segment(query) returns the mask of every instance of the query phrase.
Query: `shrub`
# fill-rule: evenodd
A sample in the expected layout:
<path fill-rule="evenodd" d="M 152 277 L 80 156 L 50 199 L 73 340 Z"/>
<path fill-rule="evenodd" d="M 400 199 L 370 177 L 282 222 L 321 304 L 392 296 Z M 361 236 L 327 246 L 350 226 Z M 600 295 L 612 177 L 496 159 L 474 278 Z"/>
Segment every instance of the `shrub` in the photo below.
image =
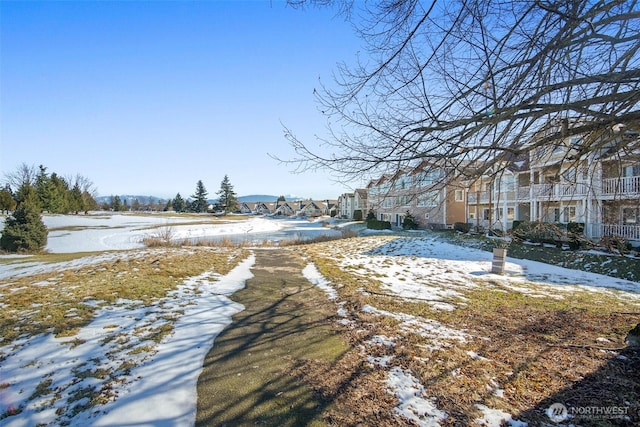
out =
<path fill-rule="evenodd" d="M 353 217 L 354 220 L 358 221 L 362 221 L 363 219 L 363 215 L 362 210 L 354 210 Z"/>
<path fill-rule="evenodd" d="M 527 224 L 528 222 L 529 221 L 518 220 L 514 220 L 512 224 L 512 231 L 514 232 L 523 224 Z"/>
<path fill-rule="evenodd" d="M 403 221 L 402 228 L 405 230 L 414 230 L 418 228 L 418 225 L 415 219 L 412 214 L 408 211 L 407 211 Z"/>
<path fill-rule="evenodd" d="M 628 240 L 622 237 L 618 236 L 603 236 L 600 240 L 599 244 L 606 250 L 612 253 L 616 253 L 625 254 L 630 252 L 632 246 Z"/>
<path fill-rule="evenodd" d="M 46 245 L 48 231 L 41 218 L 40 213 L 36 206 L 28 202 L 24 202 L 19 205 L 11 216 L 7 218 L 0 240 L 0 248 L 10 252 L 29 251 L 36 251 L 42 248 Z"/>
<path fill-rule="evenodd" d="M 456 222 L 455 224 L 454 222 L 454 230 L 464 233 L 469 233 L 471 229 L 472 225 L 472 224 L 460 222 Z"/>
<path fill-rule="evenodd" d="M 570 250 L 577 250 L 581 248 L 588 240 L 584 238 L 584 223 L 569 222 L 567 225 L 567 239 L 569 246 Z"/>
<path fill-rule="evenodd" d="M 367 220 L 367 228 L 377 230 L 391 229 L 391 223 L 388 221 L 382 221 L 374 219 L 370 220 Z"/>
<path fill-rule="evenodd" d="M 512 232 L 514 238 L 518 240 L 528 240 L 534 243 L 546 243 L 555 244 L 556 246 L 561 245 L 565 239 L 565 232 L 560 224 L 539 222 L 521 221 L 516 228 L 515 225 Z"/>
<path fill-rule="evenodd" d="M 376 220 L 376 216 L 374 212 L 371 210 L 370 210 L 367 215 L 366 219 L 367 221 L 372 220 Z"/>

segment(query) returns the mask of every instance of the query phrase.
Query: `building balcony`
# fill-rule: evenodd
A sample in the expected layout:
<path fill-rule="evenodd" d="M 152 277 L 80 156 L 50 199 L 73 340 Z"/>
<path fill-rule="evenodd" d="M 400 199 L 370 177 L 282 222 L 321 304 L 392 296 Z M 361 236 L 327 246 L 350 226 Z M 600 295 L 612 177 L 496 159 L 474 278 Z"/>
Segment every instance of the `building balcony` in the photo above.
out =
<path fill-rule="evenodd" d="M 602 184 L 602 195 L 635 196 L 640 195 L 640 176 L 632 176 L 630 177 L 624 177 L 603 179 Z"/>
<path fill-rule="evenodd" d="M 584 196 L 588 194 L 588 186 L 586 183 L 564 184 L 554 183 L 556 184 L 535 184 L 532 186 L 534 199 L 542 200 L 559 200 L 572 199 Z"/>
<path fill-rule="evenodd" d="M 640 225 L 601 224 L 590 224 L 591 228 L 589 238 L 596 240 L 606 236 L 611 236 L 622 237 L 630 241 L 640 241 Z"/>

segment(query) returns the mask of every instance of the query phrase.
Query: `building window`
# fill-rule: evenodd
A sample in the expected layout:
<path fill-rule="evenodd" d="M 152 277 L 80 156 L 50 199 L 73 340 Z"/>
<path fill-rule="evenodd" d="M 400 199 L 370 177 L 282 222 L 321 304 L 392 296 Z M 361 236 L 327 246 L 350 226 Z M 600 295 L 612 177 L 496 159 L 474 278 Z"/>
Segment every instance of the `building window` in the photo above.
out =
<path fill-rule="evenodd" d="M 402 195 L 404 196 L 397 196 L 396 199 L 396 205 L 394 206 L 409 206 L 411 200 L 410 196 L 406 195 Z"/>
<path fill-rule="evenodd" d="M 424 216 L 424 218 L 428 220 L 429 218 L 430 220 L 430 215 L 429 213 L 425 213 Z"/>
<path fill-rule="evenodd" d="M 417 198 L 417 206 L 422 207 L 437 206 L 439 203 L 439 191 L 431 191 L 426 193 L 420 194 Z"/>
<path fill-rule="evenodd" d="M 637 224 L 639 219 L 638 210 L 637 208 L 623 208 L 622 212 L 623 216 L 623 224 Z"/>
<path fill-rule="evenodd" d="M 637 165 L 632 165 L 624 167 L 623 172 L 623 177 L 629 177 L 640 176 L 640 164 L 635 164 Z"/>
<path fill-rule="evenodd" d="M 463 190 L 455 190 L 455 202 L 460 202 L 464 201 L 464 194 Z"/>
<path fill-rule="evenodd" d="M 564 213 L 563 211 L 564 217 L 564 221 L 567 222 L 575 222 L 576 220 L 576 207 L 574 206 L 564 207 Z"/>
<path fill-rule="evenodd" d="M 513 207 L 508 207 L 507 210 L 507 220 L 512 221 L 514 220 L 515 211 Z"/>
<path fill-rule="evenodd" d="M 484 208 L 483 211 L 483 220 L 489 220 L 490 218 L 490 209 L 486 208 Z"/>

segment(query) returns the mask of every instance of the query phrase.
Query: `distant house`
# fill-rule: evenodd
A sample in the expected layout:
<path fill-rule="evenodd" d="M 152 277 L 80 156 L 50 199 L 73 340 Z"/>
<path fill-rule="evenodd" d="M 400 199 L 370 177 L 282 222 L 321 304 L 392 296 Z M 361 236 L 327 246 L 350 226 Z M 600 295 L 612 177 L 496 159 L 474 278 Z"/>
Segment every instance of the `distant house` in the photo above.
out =
<path fill-rule="evenodd" d="M 352 193 L 343 193 L 338 199 L 338 213 L 341 218 L 346 219 L 355 219 L 357 218 L 364 219 L 368 213 L 367 208 L 367 189 L 357 189 Z M 359 210 L 358 214 L 355 213 Z"/>
<path fill-rule="evenodd" d="M 266 215 L 271 214 L 275 208 L 275 203 L 273 202 L 268 203 L 262 202 L 257 202 L 259 203 L 255 203 L 254 212 L 255 214 L 259 214 Z"/>
<path fill-rule="evenodd" d="M 324 209 L 319 206 L 316 202 L 310 200 L 299 204 L 299 208 L 296 212 L 297 215 L 311 217 L 316 217 L 324 215 Z"/>
<path fill-rule="evenodd" d="M 273 212 L 273 215 L 280 216 L 291 216 L 295 214 L 296 213 L 296 209 L 295 209 L 287 202 L 278 202 Z"/>
<path fill-rule="evenodd" d="M 240 203 L 239 204 L 239 209 L 240 213 L 245 214 L 253 214 L 255 211 L 255 203 L 246 202 L 242 202 Z"/>
<path fill-rule="evenodd" d="M 344 193 L 339 196 L 338 201 L 338 214 L 340 218 L 345 219 L 352 219 L 354 200 L 354 193 Z"/>

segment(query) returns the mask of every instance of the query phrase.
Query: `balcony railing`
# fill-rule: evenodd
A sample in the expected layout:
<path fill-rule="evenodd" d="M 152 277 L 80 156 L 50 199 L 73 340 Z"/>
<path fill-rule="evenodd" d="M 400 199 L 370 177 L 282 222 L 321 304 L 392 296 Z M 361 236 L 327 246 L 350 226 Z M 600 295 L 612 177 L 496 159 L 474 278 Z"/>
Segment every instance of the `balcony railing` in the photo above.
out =
<path fill-rule="evenodd" d="M 640 194 L 640 176 L 633 176 L 629 177 L 626 177 L 603 179 L 602 194 L 609 195 L 627 195 Z"/>
<path fill-rule="evenodd" d="M 487 192 L 469 192 L 468 195 L 468 203 L 470 204 L 474 204 L 481 203 L 485 204 L 489 202 L 489 193 Z"/>
<path fill-rule="evenodd" d="M 530 187 L 528 186 L 517 187 L 517 196 L 518 200 L 522 200 L 529 201 L 530 199 Z"/>
<path fill-rule="evenodd" d="M 640 196 L 640 176 L 627 177 L 603 179 L 600 189 L 597 185 L 591 186 L 587 183 L 563 184 L 558 183 L 552 184 L 534 184 L 530 187 L 526 186 L 517 187 L 515 195 L 512 191 L 504 193 L 496 193 L 492 195 L 492 202 L 497 202 L 499 198 L 506 197 L 506 201 L 512 201 L 515 196 L 518 201 L 529 201 L 531 188 L 534 199 L 548 199 L 552 200 L 569 199 L 585 196 L 589 194 L 589 190 L 604 195 Z M 489 202 L 489 193 L 485 191 L 481 192 L 476 192 L 470 191 L 468 194 L 468 200 L 469 204 L 483 203 L 485 204 Z"/>
<path fill-rule="evenodd" d="M 633 240 L 640 241 L 640 225 L 627 225 L 605 224 L 591 224 L 591 234 L 589 237 L 593 239 L 599 239 L 605 236 L 613 236 L 622 237 L 628 240 Z"/>
<path fill-rule="evenodd" d="M 534 197 L 543 198 L 569 198 L 588 194 L 588 187 L 586 183 L 564 184 L 555 183 L 557 184 L 533 184 L 533 193 Z"/>

